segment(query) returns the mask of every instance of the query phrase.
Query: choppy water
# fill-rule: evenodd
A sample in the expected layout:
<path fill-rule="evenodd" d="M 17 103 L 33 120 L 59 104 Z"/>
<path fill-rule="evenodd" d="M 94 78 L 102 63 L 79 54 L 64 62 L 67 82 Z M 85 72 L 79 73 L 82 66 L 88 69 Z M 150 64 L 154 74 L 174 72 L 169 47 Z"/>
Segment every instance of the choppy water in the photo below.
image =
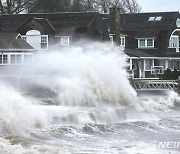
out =
<path fill-rule="evenodd" d="M 146 93 L 137 95 L 129 83 L 125 69 L 126 65 L 126 57 L 123 53 L 119 53 L 119 49 L 113 47 L 109 45 L 95 44 L 94 43 L 87 46 L 75 48 L 74 47 L 69 51 L 65 50 L 37 55 L 37 62 L 35 66 L 30 69 L 15 69 L 16 73 L 20 74 L 22 79 L 25 73 L 27 84 L 20 82 L 20 87 L 16 88 L 12 88 L 8 83 L 1 82 L 0 91 L 0 154 L 95 154 L 180 154 L 180 148 L 166 149 L 158 148 L 158 142 L 180 142 L 180 109 L 179 105 L 180 99 L 175 92 L 158 93 L 154 94 Z M 38 97 L 42 97 L 45 99 L 50 99 L 51 103 L 42 102 Z M 22 95 L 22 92 L 30 93 L 30 96 Z M 31 76 L 28 74 L 33 74 L 37 75 L 37 73 L 43 76 Z"/>
<path fill-rule="evenodd" d="M 0 122 L 0 131 L 1 135 L 0 140 L 0 153 L 5 154 L 49 154 L 76 153 L 80 154 L 89 153 L 95 154 L 100 153 L 136 154 L 140 153 L 145 154 L 170 154 L 176 154 L 180 153 L 180 148 L 166 149 L 162 149 L 158 148 L 159 142 L 179 142 L 180 138 L 180 108 L 178 104 L 178 97 L 173 91 L 167 96 L 169 97 L 160 96 L 153 98 L 138 97 L 138 100 L 141 107 L 147 106 L 144 108 L 138 108 L 138 109 L 122 105 L 123 106 L 110 106 L 112 105 L 95 107 L 75 106 L 55 105 L 31 104 L 21 115 L 16 111 L 16 116 L 11 112 L 6 114 L 10 115 L 1 117 Z M 12 107 L 17 110 L 24 110 L 22 104 L 20 96 L 20 104 Z M 10 110 L 12 104 L 8 104 Z M 164 103 L 167 104 L 165 107 Z"/>

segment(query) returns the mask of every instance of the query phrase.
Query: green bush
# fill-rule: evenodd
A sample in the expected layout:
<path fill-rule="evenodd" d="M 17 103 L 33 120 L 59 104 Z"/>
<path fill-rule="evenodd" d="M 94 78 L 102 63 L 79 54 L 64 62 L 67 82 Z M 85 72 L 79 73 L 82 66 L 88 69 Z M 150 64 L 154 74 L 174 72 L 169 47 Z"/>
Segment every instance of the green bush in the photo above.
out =
<path fill-rule="evenodd" d="M 168 68 L 168 69 L 164 71 L 164 73 L 162 77 L 163 80 L 174 80 L 178 79 L 180 75 L 180 71 L 179 71 L 175 69 L 172 71 Z"/>

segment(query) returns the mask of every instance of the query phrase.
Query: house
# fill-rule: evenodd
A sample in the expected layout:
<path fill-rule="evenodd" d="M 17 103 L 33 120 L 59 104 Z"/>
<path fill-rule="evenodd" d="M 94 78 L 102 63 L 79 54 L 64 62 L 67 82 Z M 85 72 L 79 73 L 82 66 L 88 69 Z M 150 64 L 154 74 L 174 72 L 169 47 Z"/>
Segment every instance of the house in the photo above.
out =
<path fill-rule="evenodd" d="M 0 15 L 0 32 L 16 33 L 20 33 L 23 39 L 28 43 L 34 48 L 38 50 L 47 50 L 51 46 L 57 43 L 61 46 L 67 46 L 76 42 L 82 39 L 94 40 L 101 41 L 105 41 L 109 40 L 109 36 L 107 28 L 102 19 L 101 14 L 94 12 L 86 12 L 84 13 L 49 13 L 31 14 L 27 14 L 5 15 Z"/>
<path fill-rule="evenodd" d="M 27 64 L 31 64 L 32 62 L 34 51 L 35 51 L 33 47 L 28 44 L 27 42 L 23 40 L 20 34 L 16 33 L 0 33 L 0 65 L 14 65 Z"/>
<path fill-rule="evenodd" d="M 160 78 L 161 76 L 167 68 L 174 70 L 174 68 L 180 71 L 180 16 L 179 12 L 157 12 L 153 13 L 143 13 L 121 14 L 119 16 L 119 23 L 120 36 L 118 44 L 124 47 L 124 51 L 129 57 L 129 67 L 128 69 L 133 79 L 134 78 Z M 115 8 L 110 8 L 110 14 L 101 14 L 108 27 L 110 32 L 109 36 L 112 43 L 114 38 L 115 33 L 112 29 L 110 24 L 112 16 L 110 15 L 115 12 Z"/>
<path fill-rule="evenodd" d="M 35 52 L 34 48 L 22 39 L 21 35 L 17 33 L 0 33 L 0 63 L 1 69 L 0 74 L 1 78 L 2 76 L 12 74 L 13 70 L 20 66 L 27 66 L 33 63 L 34 52 Z"/>
<path fill-rule="evenodd" d="M 106 41 L 110 39 L 113 42 L 117 33 L 111 23 L 113 17 L 118 17 L 118 20 L 114 20 L 118 26 L 117 30 L 119 35 L 119 39 L 118 44 L 123 47 L 125 52 L 130 57 L 128 58 L 129 66 L 128 70 L 130 73 L 132 78 L 161 78 L 161 76 L 168 68 L 172 70 L 176 69 L 180 71 L 180 16 L 179 12 L 165 12 L 143 13 L 120 14 L 117 16 L 114 14 L 115 8 L 110 8 L 110 14 L 100 14 L 95 12 L 73 13 L 49 13 L 27 14 L 5 15 L 0 15 L 0 33 L 19 33 L 23 39 L 35 49 L 38 50 L 48 50 L 51 45 L 58 44 L 63 47 L 65 47 L 78 41 L 86 39 L 96 41 Z"/>

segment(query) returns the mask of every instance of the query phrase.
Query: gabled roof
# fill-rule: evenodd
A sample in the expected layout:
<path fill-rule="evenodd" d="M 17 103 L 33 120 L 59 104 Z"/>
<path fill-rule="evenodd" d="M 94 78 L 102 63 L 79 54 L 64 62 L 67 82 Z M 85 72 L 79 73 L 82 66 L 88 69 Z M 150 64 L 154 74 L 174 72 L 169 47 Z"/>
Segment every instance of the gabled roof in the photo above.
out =
<path fill-rule="evenodd" d="M 23 40 L 22 39 L 18 33 L 0 33 L 0 50 L 4 51 L 11 50 L 33 50 L 33 47 L 28 44 L 28 43 Z"/>
<path fill-rule="evenodd" d="M 158 34 L 160 30 L 169 30 L 172 26 L 172 25 L 176 20 L 179 15 L 179 12 L 156 12 L 154 13 L 142 13 L 126 14 L 122 14 L 121 17 L 121 25 L 122 31 L 137 31 L 136 38 L 141 37 L 156 37 Z M 149 18 L 152 17 L 161 17 L 161 19 L 159 20 L 154 20 L 150 21 Z"/>
<path fill-rule="evenodd" d="M 67 12 L 69 13 L 47 13 L 23 14 L 5 15 L 0 15 L 0 30 L 3 32 L 16 32 L 19 28 L 25 24 L 33 18 L 40 18 L 47 19 L 55 30 L 58 31 L 59 31 L 62 29 L 70 29 L 73 27 L 89 27 L 93 20 L 98 14 L 99 13 L 93 12 L 75 13 L 71 13 Z"/>
<path fill-rule="evenodd" d="M 51 31 L 55 31 L 54 27 L 53 27 L 47 19 L 43 18 L 33 18 L 31 19 L 23 25 L 16 31 L 18 31 L 24 27 L 25 26 L 29 24 L 30 23 L 32 23 L 34 26 L 34 22 L 37 22 L 45 28 L 46 28 Z"/>

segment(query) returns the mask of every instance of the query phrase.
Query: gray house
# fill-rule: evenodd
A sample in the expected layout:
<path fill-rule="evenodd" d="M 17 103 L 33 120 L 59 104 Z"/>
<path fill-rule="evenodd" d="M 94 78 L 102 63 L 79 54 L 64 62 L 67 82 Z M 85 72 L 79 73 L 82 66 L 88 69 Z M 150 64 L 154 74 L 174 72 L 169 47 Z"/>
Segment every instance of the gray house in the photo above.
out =
<path fill-rule="evenodd" d="M 23 39 L 32 46 L 36 49 L 48 49 L 48 47 L 53 45 L 57 43 L 61 46 L 67 46 L 82 39 L 94 40 L 101 41 L 105 41 L 109 40 L 108 31 L 106 25 L 103 21 L 101 16 L 99 13 L 91 12 L 86 12 L 84 13 L 50 13 L 32 14 L 28 14 L 6 15 L 0 15 L 0 32 L 7 32 L 20 33 Z"/>
<path fill-rule="evenodd" d="M 125 52 L 129 57 L 129 66 L 128 70 L 133 78 L 160 78 L 164 71 L 168 69 L 174 70 L 174 68 L 180 71 L 180 16 L 179 12 L 156 12 L 154 13 L 144 13 L 124 14 L 120 14 L 118 22 L 120 35 L 118 44 L 123 47 Z M 40 50 L 45 50 L 57 43 L 61 46 L 65 47 L 78 41 L 86 39 L 96 41 L 107 41 L 109 40 L 114 41 L 115 32 L 111 26 L 112 14 L 115 9 L 111 9 L 109 14 L 101 14 L 93 12 L 77 13 L 51 13 L 29 14 L 5 15 L 0 15 L 0 33 L 19 33 L 23 39 L 35 49 Z"/>
<path fill-rule="evenodd" d="M 159 78 L 164 72 L 168 68 L 172 70 L 176 69 L 180 71 L 180 16 L 179 12 L 156 12 L 154 13 L 140 13 L 124 14 L 120 14 L 119 21 L 120 39 L 118 43 L 119 45 L 124 47 L 124 51 L 129 57 L 129 66 L 130 64 L 129 71 L 133 78 Z M 109 28 L 111 41 L 113 42 L 114 32 L 111 28 L 110 24 L 111 20 L 111 13 L 116 10 L 111 8 L 110 14 L 102 14 L 103 18 Z"/>

